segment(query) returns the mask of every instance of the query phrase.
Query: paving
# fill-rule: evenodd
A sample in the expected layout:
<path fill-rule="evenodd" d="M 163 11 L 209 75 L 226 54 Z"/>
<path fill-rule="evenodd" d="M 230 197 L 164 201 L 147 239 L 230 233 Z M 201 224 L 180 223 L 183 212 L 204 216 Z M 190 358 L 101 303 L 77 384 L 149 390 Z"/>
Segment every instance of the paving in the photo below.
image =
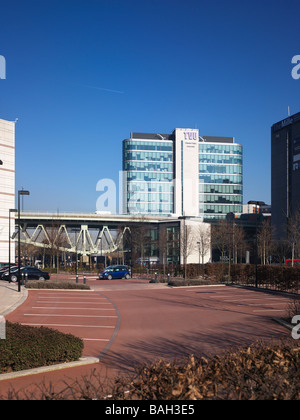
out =
<path fill-rule="evenodd" d="M 173 288 L 160 284 L 150 284 L 146 281 L 135 279 L 130 280 L 98 281 L 91 277 L 88 281 L 92 291 L 25 290 L 18 294 L 16 285 L 0 283 L 0 313 L 6 312 L 9 321 L 38 326 L 43 325 L 80 336 L 84 341 L 84 357 L 91 357 L 100 361 L 89 366 L 84 365 L 63 370 L 56 370 L 43 374 L 32 372 L 20 379 L 2 377 L 0 381 L 0 396 L 8 390 L 10 386 L 26 388 L 35 383 L 46 380 L 56 384 L 88 375 L 95 370 L 111 379 L 115 374 L 133 372 L 138 364 L 163 359 L 181 359 L 191 354 L 206 356 L 219 353 L 232 347 L 249 345 L 258 340 L 267 341 L 278 340 L 291 336 L 290 331 L 274 321 L 274 317 L 284 317 L 289 300 L 287 297 L 239 288 L 220 286 L 185 287 Z M 36 373 L 33 380 L 32 373 Z"/>
<path fill-rule="evenodd" d="M 12 312 L 26 300 L 28 295 L 28 291 L 25 287 L 21 287 L 20 293 L 18 290 L 18 284 L 14 283 L 0 280 L 0 315 L 5 316 Z"/>

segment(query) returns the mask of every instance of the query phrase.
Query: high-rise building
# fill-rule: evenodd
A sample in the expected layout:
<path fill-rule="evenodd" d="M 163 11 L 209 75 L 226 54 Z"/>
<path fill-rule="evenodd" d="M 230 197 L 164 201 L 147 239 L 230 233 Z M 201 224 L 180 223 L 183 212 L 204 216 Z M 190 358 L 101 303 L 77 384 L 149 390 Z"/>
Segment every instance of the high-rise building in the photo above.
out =
<path fill-rule="evenodd" d="M 15 226 L 15 214 L 8 211 L 15 208 L 15 122 L 12 122 L 0 119 L 0 198 L 0 263 L 7 263 L 9 260 L 9 221 L 11 226 L 11 232 L 14 232 Z M 11 262 L 15 262 L 15 252 L 14 241 L 11 241 Z"/>
<path fill-rule="evenodd" d="M 274 228 L 274 235 L 279 239 L 285 239 L 287 236 L 287 226 L 288 220 L 296 211 L 300 209 L 300 112 L 275 124 L 271 128 L 271 191 L 272 225 Z"/>
<path fill-rule="evenodd" d="M 229 213 L 241 213 L 243 201 L 243 157 L 242 146 L 236 143 L 232 137 L 217 137 L 199 136 L 199 130 L 177 128 L 170 134 L 131 133 L 130 138 L 123 140 L 123 171 L 124 175 L 123 196 L 124 213 L 135 214 L 175 215 L 179 216 L 200 217 L 204 219 L 223 218 Z"/>

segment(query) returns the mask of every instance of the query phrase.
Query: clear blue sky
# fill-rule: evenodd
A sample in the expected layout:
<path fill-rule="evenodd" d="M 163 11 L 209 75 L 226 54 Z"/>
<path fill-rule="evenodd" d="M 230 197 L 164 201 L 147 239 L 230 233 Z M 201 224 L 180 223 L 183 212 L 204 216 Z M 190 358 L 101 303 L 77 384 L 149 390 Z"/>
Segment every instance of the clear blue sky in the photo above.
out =
<path fill-rule="evenodd" d="M 0 54 L 6 58 L 6 80 L 0 80 L 0 118 L 11 120 L 19 119 L 16 126 L 16 190 L 23 188 L 30 190 L 31 196 L 24 199 L 24 210 L 57 211 L 95 211 L 99 194 L 96 190 L 97 181 L 102 178 L 118 179 L 118 172 L 122 166 L 122 140 L 128 137 L 131 131 L 171 133 L 177 127 L 198 127 L 201 135 L 232 136 L 244 146 L 244 200 L 262 200 L 270 204 L 270 126 L 288 115 L 288 105 L 292 114 L 300 111 L 300 80 L 291 78 L 292 56 L 300 54 L 300 36 L 299 27 L 300 5 L 299 0 L 92 0 L 3 0 L 1 5 L 0 28 Z"/>

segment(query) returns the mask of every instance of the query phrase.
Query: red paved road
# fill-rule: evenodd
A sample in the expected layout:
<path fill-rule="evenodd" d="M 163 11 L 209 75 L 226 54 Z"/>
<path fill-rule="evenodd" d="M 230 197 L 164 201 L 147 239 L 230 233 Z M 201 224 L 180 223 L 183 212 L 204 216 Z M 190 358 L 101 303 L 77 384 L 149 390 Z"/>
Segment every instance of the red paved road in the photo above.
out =
<path fill-rule="evenodd" d="M 17 389 L 46 380 L 54 383 L 88 374 L 95 368 L 104 375 L 112 376 L 117 373 L 130 371 L 138 363 L 156 360 L 160 358 L 168 359 L 181 358 L 190 354 L 201 355 L 217 354 L 233 346 L 250 344 L 258 340 L 277 340 L 285 336 L 290 337 L 290 332 L 273 321 L 273 316 L 284 316 L 288 300 L 282 297 L 264 293 L 229 287 L 173 288 L 136 280 L 116 280 L 103 282 L 88 280 L 95 291 L 90 292 L 29 291 L 29 297 L 26 302 L 7 318 L 11 321 L 52 326 L 63 331 L 71 332 L 83 338 L 85 343 L 84 354 L 101 358 L 100 364 L 71 369 L 7 381 L 0 381 L 0 394 L 7 392 L 11 384 Z"/>

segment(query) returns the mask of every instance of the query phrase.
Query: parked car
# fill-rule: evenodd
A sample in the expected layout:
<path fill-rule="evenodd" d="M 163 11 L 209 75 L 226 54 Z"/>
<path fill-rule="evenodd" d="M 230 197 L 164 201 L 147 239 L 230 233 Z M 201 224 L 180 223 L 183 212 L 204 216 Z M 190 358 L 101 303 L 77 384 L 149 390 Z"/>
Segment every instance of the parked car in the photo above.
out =
<path fill-rule="evenodd" d="M 127 266 L 119 265 L 111 265 L 113 266 L 108 266 L 104 271 L 99 273 L 99 279 L 101 280 L 106 279 L 110 280 L 114 278 L 124 278 L 129 279 L 130 277 L 130 271 L 128 267 Z"/>
<path fill-rule="evenodd" d="M 35 267 L 29 266 L 27 266 L 20 269 L 21 275 L 24 275 L 24 279 L 31 280 L 49 280 L 50 276 L 48 272 L 45 272 Z M 18 278 L 18 267 L 14 267 L 10 269 L 10 277 L 9 275 L 9 271 L 8 269 L 0 274 L 0 279 L 5 280 L 13 282 L 17 282 Z"/>

